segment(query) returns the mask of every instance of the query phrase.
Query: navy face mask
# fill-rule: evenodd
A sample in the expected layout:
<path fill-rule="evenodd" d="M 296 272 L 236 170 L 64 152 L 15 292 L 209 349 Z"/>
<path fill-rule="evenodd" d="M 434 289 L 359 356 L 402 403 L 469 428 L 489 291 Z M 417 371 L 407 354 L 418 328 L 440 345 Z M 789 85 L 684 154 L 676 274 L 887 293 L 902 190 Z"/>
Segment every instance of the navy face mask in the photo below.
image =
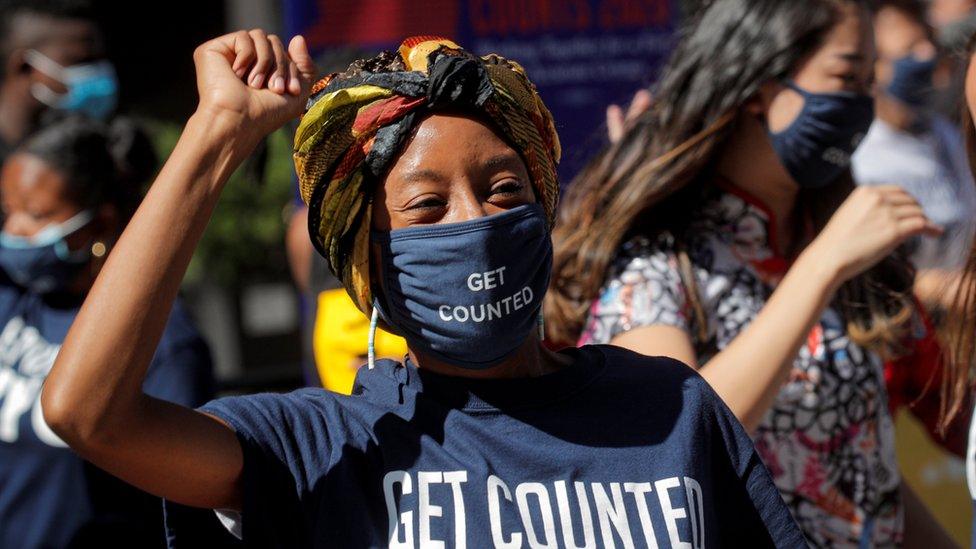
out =
<path fill-rule="evenodd" d="M 74 281 L 91 257 L 89 247 L 73 252 L 68 247 L 65 238 L 91 222 L 94 213 L 86 209 L 63 223 L 50 225 L 31 238 L 0 232 L 0 266 L 15 284 L 38 294 L 48 293 L 65 289 Z"/>
<path fill-rule="evenodd" d="M 825 94 L 808 92 L 789 81 L 786 86 L 801 94 L 804 100 L 804 107 L 791 125 L 778 133 L 769 132 L 772 145 L 780 161 L 801 188 L 818 188 L 831 184 L 850 164 L 851 156 L 868 130 L 874 118 L 874 100 L 869 95 L 846 92 Z"/>
<path fill-rule="evenodd" d="M 920 60 L 910 54 L 893 62 L 893 75 L 892 80 L 885 89 L 888 94 L 911 108 L 918 108 L 924 106 L 927 102 L 929 95 L 933 88 L 932 79 L 937 63 L 935 57 L 925 60 Z"/>
<path fill-rule="evenodd" d="M 382 251 L 383 296 L 374 306 L 385 321 L 408 340 L 409 344 L 444 362 L 469 369 L 482 369 L 495 366 L 513 353 L 526 339 L 536 326 L 552 268 L 552 245 L 544 210 L 538 203 L 514 208 L 500 214 L 460 223 L 416 227 L 372 234 Z"/>

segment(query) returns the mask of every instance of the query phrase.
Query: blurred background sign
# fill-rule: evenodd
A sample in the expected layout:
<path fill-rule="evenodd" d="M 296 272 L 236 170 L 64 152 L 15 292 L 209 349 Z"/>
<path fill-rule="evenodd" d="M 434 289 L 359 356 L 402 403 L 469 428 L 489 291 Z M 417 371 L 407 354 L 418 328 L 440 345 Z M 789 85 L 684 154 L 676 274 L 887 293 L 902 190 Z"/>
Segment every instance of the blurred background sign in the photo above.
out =
<path fill-rule="evenodd" d="M 651 83 L 671 49 L 679 10 L 676 0 L 362 0 L 355 2 L 329 0 L 284 0 L 284 34 L 304 34 L 317 54 L 353 47 L 373 53 L 379 50 L 395 48 L 404 37 L 418 34 L 444 36 L 479 54 L 497 53 L 517 60 L 525 68 L 554 115 L 563 144 L 564 158 L 559 172 L 565 184 L 605 141 L 605 108 L 612 103 L 627 103 L 635 91 Z"/>

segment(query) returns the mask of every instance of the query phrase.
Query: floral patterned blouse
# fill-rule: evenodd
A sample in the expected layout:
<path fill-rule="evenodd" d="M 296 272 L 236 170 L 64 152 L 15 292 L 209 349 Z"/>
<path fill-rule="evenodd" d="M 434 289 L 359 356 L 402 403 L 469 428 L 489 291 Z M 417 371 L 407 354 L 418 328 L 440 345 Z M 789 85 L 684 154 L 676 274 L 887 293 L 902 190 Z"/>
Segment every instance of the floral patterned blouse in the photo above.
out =
<path fill-rule="evenodd" d="M 811 332 L 794 363 L 792 374 L 754 435 L 755 444 L 782 495 L 810 542 L 817 547 L 885 547 L 901 543 L 903 517 L 899 493 L 900 477 L 895 455 L 893 422 L 888 409 L 881 359 L 850 341 L 839 313 L 829 307 Z M 631 329 L 653 325 L 668 325 L 686 330 L 693 339 L 699 363 L 704 363 L 727 346 L 756 317 L 789 264 L 775 254 L 770 243 L 774 220 L 760 203 L 739 190 L 724 185 L 705 200 L 694 218 L 687 247 L 708 325 L 703 332 L 698 327 L 681 280 L 672 239 L 635 237 L 622 247 L 599 299 L 594 302 L 579 344 L 604 343 Z"/>

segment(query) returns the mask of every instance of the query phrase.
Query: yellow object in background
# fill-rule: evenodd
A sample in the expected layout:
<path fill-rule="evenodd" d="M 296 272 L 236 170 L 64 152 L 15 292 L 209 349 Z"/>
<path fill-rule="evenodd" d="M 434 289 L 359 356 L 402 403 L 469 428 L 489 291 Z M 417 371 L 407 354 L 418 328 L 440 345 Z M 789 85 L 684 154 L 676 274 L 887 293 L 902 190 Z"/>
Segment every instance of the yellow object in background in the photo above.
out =
<path fill-rule="evenodd" d="M 318 297 L 316 315 L 313 334 L 313 350 L 317 370 L 325 388 L 343 394 L 351 393 L 358 368 L 366 364 L 369 326 L 369 321 L 354 304 L 343 288 L 321 292 Z M 406 341 L 399 337 L 378 329 L 374 343 L 377 359 L 386 358 L 401 360 L 407 351 Z"/>
<path fill-rule="evenodd" d="M 901 411 L 896 420 L 896 447 L 903 480 L 908 483 L 933 514 L 961 547 L 970 547 L 970 535 L 972 515 L 972 505 L 968 490 L 963 460 L 946 452 L 931 441 L 925 429 L 911 414 Z"/>

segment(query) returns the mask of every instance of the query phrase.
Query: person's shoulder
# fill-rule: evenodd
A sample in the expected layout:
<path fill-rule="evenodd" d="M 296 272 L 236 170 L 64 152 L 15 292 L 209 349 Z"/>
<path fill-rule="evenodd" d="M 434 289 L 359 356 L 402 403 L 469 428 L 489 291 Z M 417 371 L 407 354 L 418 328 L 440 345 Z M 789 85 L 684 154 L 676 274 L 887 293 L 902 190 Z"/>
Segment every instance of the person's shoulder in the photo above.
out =
<path fill-rule="evenodd" d="M 590 345 L 584 348 L 603 355 L 608 367 L 618 367 L 623 368 L 637 366 L 654 366 L 668 372 L 697 374 L 694 370 L 680 361 L 666 356 L 650 356 L 641 354 L 626 348 L 614 345 Z"/>
<path fill-rule="evenodd" d="M 228 412 L 239 414 L 249 414 L 256 413 L 266 416 L 281 416 L 287 414 L 303 414 L 311 410 L 333 405 L 335 400 L 335 394 L 323 388 L 306 387 L 283 393 L 274 393 L 270 392 L 241 395 L 227 396 L 215 399 L 202 406 L 200 410 L 206 413 L 221 416 Z"/>
<path fill-rule="evenodd" d="M 333 425 L 339 416 L 337 395 L 321 388 L 305 388 L 286 393 L 262 393 L 246 395 L 222 397 L 211 401 L 200 408 L 201 412 L 218 418 L 227 424 L 241 436 L 251 439 L 275 439 L 286 431 L 295 434 L 311 434 L 322 431 Z"/>
<path fill-rule="evenodd" d="M 649 387 L 656 391 L 666 392 L 677 391 L 712 395 L 710 388 L 698 372 L 688 365 L 673 358 L 662 356 L 647 356 L 622 347 L 611 345 L 590 345 L 583 348 L 587 352 L 593 352 L 602 354 L 609 380 L 619 383 L 632 383 L 634 387 L 646 392 Z"/>
<path fill-rule="evenodd" d="M 704 378 L 692 367 L 672 358 L 645 356 L 623 348 L 607 345 L 597 345 L 589 348 L 606 356 L 606 367 L 605 383 L 612 383 L 623 392 L 634 391 L 635 397 L 655 408 L 673 408 L 674 415 L 683 417 L 693 425 L 717 435 L 732 458 L 737 471 L 742 472 L 753 450 L 751 439 L 729 408 Z"/>
<path fill-rule="evenodd" d="M 237 431 L 263 431 L 284 429 L 289 430 L 301 429 L 329 431 L 332 436 L 341 431 L 347 436 L 367 428 L 371 421 L 383 413 L 382 408 L 360 395 L 343 395 L 318 387 L 307 387 L 284 393 L 262 393 L 218 398 L 201 407 L 201 411 L 224 420 Z"/>
<path fill-rule="evenodd" d="M 594 345 L 581 348 L 584 353 L 598 353 L 603 356 L 605 367 L 597 382 L 590 388 L 589 393 L 599 399 L 612 399 L 618 412 L 628 416 L 639 416 L 654 425 L 668 425 L 686 436 L 696 433 L 702 433 L 706 436 L 725 431 L 729 423 L 729 415 L 720 398 L 694 368 L 672 358 L 660 356 L 647 356 L 619 347 L 608 345 Z"/>
<path fill-rule="evenodd" d="M 267 393 L 219 398 L 199 408 L 200 412 L 216 418 L 233 430 L 244 454 L 245 474 L 253 482 L 294 482 L 302 490 L 316 486 L 342 458 L 343 452 L 357 448 L 366 449 L 371 439 L 369 431 L 352 410 L 343 409 L 340 396 L 320 388 L 305 388 L 286 393 Z"/>

